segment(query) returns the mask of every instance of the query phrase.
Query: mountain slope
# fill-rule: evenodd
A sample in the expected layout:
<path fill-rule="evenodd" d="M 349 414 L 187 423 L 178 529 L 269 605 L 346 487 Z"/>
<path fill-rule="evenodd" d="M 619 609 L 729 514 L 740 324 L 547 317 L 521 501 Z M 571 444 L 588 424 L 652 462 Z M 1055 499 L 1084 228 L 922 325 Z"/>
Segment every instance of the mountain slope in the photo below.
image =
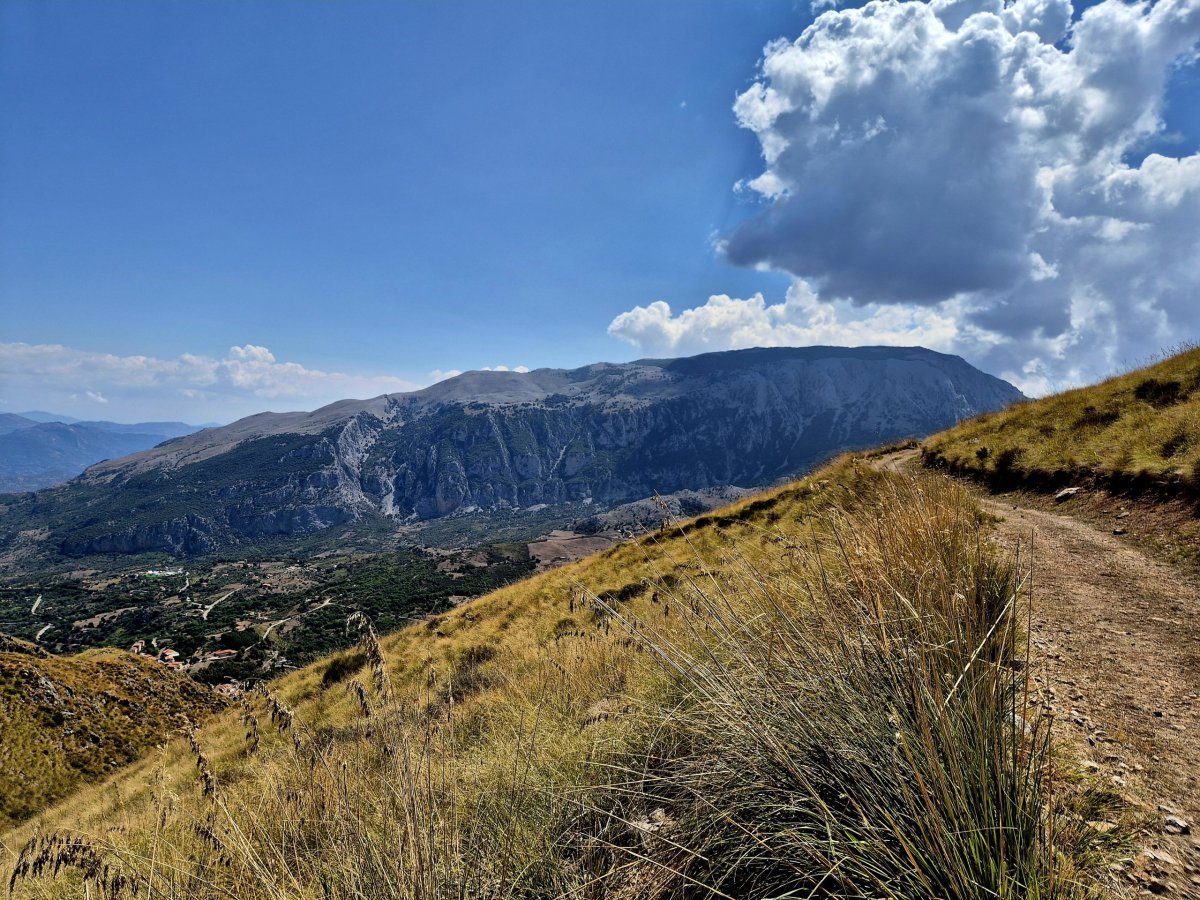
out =
<path fill-rule="evenodd" d="M 10 413 L 0 413 L 0 434 L 6 434 L 16 430 L 30 427 L 39 424 L 34 420 L 21 415 Z"/>
<path fill-rule="evenodd" d="M 1150 366 L 1097 384 L 1011 407 L 1003 411 L 975 418 L 923 442 L 924 462 L 979 477 L 998 487 L 1028 486 L 1047 490 L 1087 483 L 1104 487 L 1146 489 L 1164 496 L 1200 496 L 1200 349 L 1190 349 Z"/>
<path fill-rule="evenodd" d="M 841 450 L 930 433 L 981 411 L 998 409 L 1022 396 L 1015 388 L 953 357 L 918 348 L 815 348 L 734 351 L 676 360 L 652 360 L 525 373 L 470 372 L 418 392 L 334 404 L 311 413 L 263 414 L 178 439 L 154 449 L 96 465 L 70 484 L 9 506 L 8 520 L 46 529 L 49 546 L 68 554 L 162 551 L 180 555 L 208 553 L 276 536 L 296 537 L 340 526 L 384 527 L 479 511 L 494 512 L 551 504 L 616 504 L 681 490 L 727 485 L 760 486 L 803 471 Z"/>
<path fill-rule="evenodd" d="M 197 724 L 228 704 L 216 692 L 149 659 L 114 650 L 91 651 L 72 657 L 51 657 L 32 644 L 0 636 L 0 827 L 28 817 L 87 782 L 97 781 L 143 755 L 150 748 L 180 735 L 190 721 Z"/>
<path fill-rule="evenodd" d="M 226 713 L 202 731 L 195 749 L 180 745 L 49 812 L 40 838 L 25 827 L 2 837 L 18 853 L 13 881 L 17 897 L 115 882 L 163 895 L 312 897 L 555 896 L 626 898 L 830 896 L 1083 898 L 1081 866 L 1103 868 L 1108 838 L 1084 824 L 1106 813 L 1095 800 L 1083 815 L 1057 770 L 1050 804 L 1045 725 L 1024 708 L 1030 668 L 1006 665 L 1022 645 L 1010 627 L 1018 572 L 979 538 L 980 517 L 965 492 L 940 475 L 907 479 L 848 460 L 805 480 L 496 592 L 378 641 L 367 631 L 361 648 L 300 671 L 247 698 L 247 718 Z M 1052 829 L 1044 816 L 1062 810 Z"/>

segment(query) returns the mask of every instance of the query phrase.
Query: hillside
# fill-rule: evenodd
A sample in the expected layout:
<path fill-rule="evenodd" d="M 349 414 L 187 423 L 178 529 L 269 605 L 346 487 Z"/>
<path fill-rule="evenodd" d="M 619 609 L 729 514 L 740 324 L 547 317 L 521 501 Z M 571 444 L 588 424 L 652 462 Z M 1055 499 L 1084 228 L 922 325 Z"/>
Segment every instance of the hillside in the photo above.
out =
<path fill-rule="evenodd" d="M 470 372 L 413 393 L 341 402 L 310 413 L 262 414 L 181 438 L 154 449 L 96 465 L 65 486 L 6 500 L 0 516 L 0 555 L 28 566 L 90 556 L 160 552 L 186 558 L 271 542 L 290 547 L 318 537 L 329 546 L 384 542 L 399 531 L 419 543 L 422 529 L 437 529 L 438 521 L 490 523 L 533 511 L 569 522 L 600 508 L 669 493 L 728 485 L 761 486 L 801 473 L 845 449 L 931 433 L 981 411 L 997 409 L 1021 397 L 1016 389 L 954 357 L 918 348 L 849 348 L 815 347 L 736 351 L 695 357 L 528 372 Z"/>
<path fill-rule="evenodd" d="M 1027 486 L 1041 491 L 1079 485 L 1148 492 L 1160 498 L 1184 495 L 1200 498 L 1200 349 L 1190 349 L 1150 366 L 1097 384 L 977 417 L 924 441 L 923 453 L 926 463 L 981 478 L 997 488 Z"/>
<path fill-rule="evenodd" d="M 39 424 L 34 420 L 22 415 L 10 413 L 0 413 L 0 435 L 9 433 L 13 431 L 33 426 Z"/>
<path fill-rule="evenodd" d="M 798 482 L 508 587 L 378 640 L 359 618 L 361 647 L 287 676 L 202 728 L 193 748 L 179 743 L 45 814 L 40 836 L 25 827 L 5 834 L 17 897 L 93 887 L 171 897 L 584 897 L 630 898 L 830 896 L 1084 898 L 1124 841 L 1111 797 L 1082 789 L 1049 756 L 1047 720 L 1037 715 L 1016 612 L 1025 601 L 1022 568 L 980 538 L 985 521 L 966 491 L 941 475 L 892 475 L 850 459 Z"/>
<path fill-rule="evenodd" d="M 153 661 L 116 650 L 92 651 L 74 657 L 51 657 L 33 645 L 0 634 L 0 828 L 31 816 L 84 784 L 100 780 L 184 732 L 189 722 L 199 723 L 228 704 L 217 693 Z"/>

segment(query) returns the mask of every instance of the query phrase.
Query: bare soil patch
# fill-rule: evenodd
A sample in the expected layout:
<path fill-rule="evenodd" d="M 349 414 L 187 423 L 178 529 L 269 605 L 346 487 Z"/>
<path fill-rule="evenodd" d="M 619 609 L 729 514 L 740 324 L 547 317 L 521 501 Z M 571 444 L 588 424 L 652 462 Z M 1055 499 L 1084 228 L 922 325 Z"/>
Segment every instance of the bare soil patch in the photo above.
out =
<path fill-rule="evenodd" d="M 536 565 L 536 572 L 545 571 L 609 548 L 619 541 L 618 536 L 607 534 L 586 535 L 562 530 L 556 530 L 549 533 L 545 538 L 528 544 L 528 550 Z"/>

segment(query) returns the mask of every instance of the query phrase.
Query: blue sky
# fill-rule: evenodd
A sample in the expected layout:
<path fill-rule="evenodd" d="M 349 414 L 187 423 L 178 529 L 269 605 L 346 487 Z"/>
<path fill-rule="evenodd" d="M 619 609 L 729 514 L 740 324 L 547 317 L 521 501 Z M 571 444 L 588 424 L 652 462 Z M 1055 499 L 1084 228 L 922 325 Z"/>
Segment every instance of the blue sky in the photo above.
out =
<path fill-rule="evenodd" d="M 135 3 L 5 4 L 2 91 L 4 122 L 1 290 L 12 304 L 8 338 L 124 354 L 218 353 L 250 342 L 316 366 L 421 376 L 429 370 L 500 365 L 569 365 L 632 353 L 604 331 L 612 317 L 636 302 L 660 298 L 686 305 L 715 291 L 751 292 L 781 280 L 728 265 L 713 253 L 709 238 L 739 216 L 731 185 L 757 165 L 757 142 L 733 125 L 730 107 L 766 40 L 802 25 L 806 13 L 787 5 L 716 3 Z"/>
<path fill-rule="evenodd" d="M 831 139 L 865 108 L 893 131 L 936 132 L 943 117 L 938 96 L 856 94 L 837 119 L 811 114 L 798 141 L 795 123 L 734 102 L 758 83 L 785 97 L 793 83 L 758 70 L 768 41 L 799 38 L 815 19 L 806 2 L 223 2 L 9 3 L 0 6 L 0 343 L 0 408 L 48 407 L 78 416 L 226 420 L 264 408 L 293 408 L 428 383 L 441 373 L 487 366 L 565 366 L 761 343 L 828 342 L 924 343 L 951 350 L 1037 391 L 1103 373 L 1121 353 L 1147 353 L 1162 335 L 1194 336 L 1194 321 L 1175 299 L 1195 271 L 1167 247 L 1179 270 L 1155 309 L 1169 319 L 1141 344 L 1111 341 L 1111 330 L 1139 331 L 1136 321 L 1114 318 L 1106 345 L 1064 325 L 1079 301 L 1065 300 L 1048 316 L 1043 271 L 1067 272 L 1087 250 L 1076 232 L 1056 237 L 1062 261 L 1037 248 L 1020 190 L 992 186 L 1007 211 L 977 230 L 958 221 L 978 200 L 970 191 L 948 204 L 937 230 L 914 229 L 920 247 L 858 239 L 876 229 L 903 236 L 916 213 L 904 196 L 887 206 L 895 178 L 942 177 L 944 144 L 916 143 L 915 169 L 885 153 L 859 157 Z M 1200 92 L 1190 40 L 1145 51 L 1163 83 L 1142 85 L 1128 116 L 1151 109 L 1159 126 L 1114 125 L 1094 157 L 1115 153 L 1137 174 L 1149 151 L 1179 162 L 1195 155 L 1200 134 Z M 997 155 L 995 171 L 1024 185 L 1052 153 L 1033 161 Z M 763 162 L 772 139 L 809 144 L 825 156 Z M 1191 208 L 1191 168 L 1183 198 L 1168 211 L 1176 244 Z M 1172 0 L 1185 30 L 1194 27 L 1193 0 Z M 987 254 L 938 243 L 967 233 Z M 1085 215 L 1140 224 L 1139 214 L 1106 210 Z M 965 258 L 957 270 L 942 264 L 952 252 Z M 1164 267 L 1151 253 L 1135 265 Z M 1035 0 L 1052 12 L 1066 0 Z M 1055 296 L 1078 296 L 1078 280 Z M 1096 159 L 1070 159 L 1081 173 Z M 1027 271 L 1035 253 L 1047 268 Z M 875 48 L 897 45 L 884 33 Z"/>

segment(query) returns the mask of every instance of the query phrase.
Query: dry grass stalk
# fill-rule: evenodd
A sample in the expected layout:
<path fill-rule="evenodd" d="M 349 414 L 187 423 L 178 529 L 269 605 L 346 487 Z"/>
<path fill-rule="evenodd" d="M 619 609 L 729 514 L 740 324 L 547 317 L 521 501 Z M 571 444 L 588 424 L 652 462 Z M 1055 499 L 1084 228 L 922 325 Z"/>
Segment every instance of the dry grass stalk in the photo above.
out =
<path fill-rule="evenodd" d="M 137 883 L 129 878 L 123 868 L 112 863 L 106 850 L 85 837 L 59 832 L 38 833 L 21 849 L 9 882 L 9 892 L 13 894 L 19 882 L 44 877 L 57 878 L 66 868 L 79 873 L 84 886 L 97 889 L 105 897 L 116 899 L 123 896 L 138 896 Z"/>
<path fill-rule="evenodd" d="M 196 766 L 201 780 L 203 796 L 210 799 L 215 799 L 217 795 L 217 782 L 208 759 L 200 744 L 195 730 L 189 730 L 187 734 L 187 740 L 195 756 Z"/>
<path fill-rule="evenodd" d="M 258 719 L 253 712 L 247 697 L 242 697 L 242 724 L 247 728 L 246 735 L 246 740 L 248 744 L 248 753 L 255 754 L 260 748 L 261 742 Z"/>

